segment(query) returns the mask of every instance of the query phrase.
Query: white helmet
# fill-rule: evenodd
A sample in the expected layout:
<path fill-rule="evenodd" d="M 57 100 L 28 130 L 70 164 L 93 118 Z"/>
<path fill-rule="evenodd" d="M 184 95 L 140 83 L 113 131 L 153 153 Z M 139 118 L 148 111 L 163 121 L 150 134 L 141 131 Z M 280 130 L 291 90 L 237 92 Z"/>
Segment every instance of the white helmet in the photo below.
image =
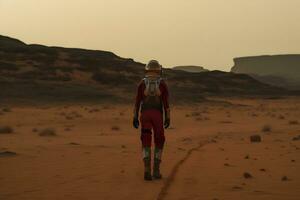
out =
<path fill-rule="evenodd" d="M 145 72 L 147 75 L 147 72 L 155 72 L 159 74 L 160 76 L 162 72 L 162 64 L 161 66 L 157 60 L 150 60 L 146 66 L 145 67 Z"/>

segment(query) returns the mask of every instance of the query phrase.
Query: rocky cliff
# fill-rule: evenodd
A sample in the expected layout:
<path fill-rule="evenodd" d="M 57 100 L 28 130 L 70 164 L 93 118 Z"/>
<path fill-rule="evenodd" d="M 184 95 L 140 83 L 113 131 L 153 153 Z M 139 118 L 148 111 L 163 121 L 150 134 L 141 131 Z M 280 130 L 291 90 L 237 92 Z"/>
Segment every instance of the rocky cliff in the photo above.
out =
<path fill-rule="evenodd" d="M 275 55 L 271 56 L 263 56 L 243 57 L 234 59 L 234 65 L 231 70 L 232 72 L 237 73 L 242 73 L 251 75 L 261 81 L 271 84 L 278 85 L 286 87 L 297 87 L 297 84 L 300 88 L 300 55 Z"/>

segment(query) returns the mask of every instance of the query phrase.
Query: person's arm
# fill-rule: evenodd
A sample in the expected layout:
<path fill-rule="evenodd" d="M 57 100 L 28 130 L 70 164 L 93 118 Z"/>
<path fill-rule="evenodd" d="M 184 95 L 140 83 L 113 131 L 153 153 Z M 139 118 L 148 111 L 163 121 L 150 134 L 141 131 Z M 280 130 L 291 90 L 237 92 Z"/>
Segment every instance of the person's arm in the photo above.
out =
<path fill-rule="evenodd" d="M 139 122 L 138 118 L 139 118 L 140 107 L 143 95 L 143 85 L 141 81 L 138 86 L 137 93 L 135 100 L 135 102 L 133 114 L 134 115 L 133 120 L 133 126 L 136 128 L 140 127 L 139 126 Z"/>
<path fill-rule="evenodd" d="M 170 124 L 170 115 L 169 98 L 169 93 L 167 85 L 164 81 L 161 82 L 162 88 L 162 99 L 164 110 L 165 116 L 165 120 L 164 124 L 165 128 L 168 128 Z"/>
<path fill-rule="evenodd" d="M 140 82 L 138 86 L 137 92 L 135 100 L 134 112 L 133 114 L 138 116 L 140 108 L 140 103 L 141 105 L 143 91 L 142 90 L 142 82 Z"/>

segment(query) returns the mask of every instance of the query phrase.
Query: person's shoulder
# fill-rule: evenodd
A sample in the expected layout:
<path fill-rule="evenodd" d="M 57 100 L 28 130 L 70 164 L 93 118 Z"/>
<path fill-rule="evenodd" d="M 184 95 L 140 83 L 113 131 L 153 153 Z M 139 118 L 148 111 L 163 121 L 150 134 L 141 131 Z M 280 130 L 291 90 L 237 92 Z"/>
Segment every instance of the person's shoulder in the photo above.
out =
<path fill-rule="evenodd" d="M 160 80 L 160 84 L 164 86 L 167 86 L 166 80 L 162 78 Z"/>
<path fill-rule="evenodd" d="M 138 83 L 138 87 L 145 85 L 145 78 L 141 79 Z"/>

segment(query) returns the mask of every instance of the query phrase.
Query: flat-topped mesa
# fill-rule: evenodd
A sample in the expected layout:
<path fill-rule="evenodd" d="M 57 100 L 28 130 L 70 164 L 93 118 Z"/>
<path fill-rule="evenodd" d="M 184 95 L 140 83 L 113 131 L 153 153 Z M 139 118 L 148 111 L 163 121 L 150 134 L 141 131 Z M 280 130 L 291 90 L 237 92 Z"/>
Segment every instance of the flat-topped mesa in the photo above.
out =
<path fill-rule="evenodd" d="M 204 68 L 205 67 L 190 65 L 186 65 L 184 66 L 176 66 L 171 69 L 175 70 L 179 70 L 193 73 L 203 72 L 210 71 Z"/>
<path fill-rule="evenodd" d="M 231 72 L 239 73 L 252 74 L 264 76 L 276 76 L 291 79 L 300 80 L 300 54 L 292 54 L 288 55 L 268 55 L 258 56 L 246 57 L 234 58 L 234 65 L 231 69 Z"/>

